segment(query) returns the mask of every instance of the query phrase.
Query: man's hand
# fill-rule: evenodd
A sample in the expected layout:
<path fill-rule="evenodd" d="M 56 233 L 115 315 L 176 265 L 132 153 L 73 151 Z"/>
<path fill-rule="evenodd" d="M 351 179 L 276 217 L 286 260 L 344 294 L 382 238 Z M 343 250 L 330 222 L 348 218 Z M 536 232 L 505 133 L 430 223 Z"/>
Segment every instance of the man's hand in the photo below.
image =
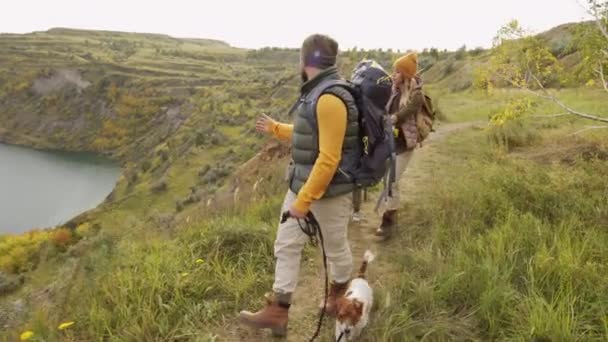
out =
<path fill-rule="evenodd" d="M 256 124 L 256 130 L 260 133 L 267 134 L 271 134 L 273 126 L 276 122 L 270 117 L 265 114 L 263 114 L 257 119 Z"/>
<path fill-rule="evenodd" d="M 306 217 L 307 213 L 308 212 L 303 213 L 298 210 L 292 205 L 289 210 L 290 215 L 292 218 L 303 219 Z"/>

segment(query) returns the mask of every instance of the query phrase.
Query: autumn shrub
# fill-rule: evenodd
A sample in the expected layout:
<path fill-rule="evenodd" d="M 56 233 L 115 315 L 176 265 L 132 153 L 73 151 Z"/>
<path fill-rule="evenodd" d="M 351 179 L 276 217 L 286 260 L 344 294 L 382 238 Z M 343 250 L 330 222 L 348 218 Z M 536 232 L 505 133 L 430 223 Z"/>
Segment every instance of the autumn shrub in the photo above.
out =
<path fill-rule="evenodd" d="M 64 252 L 71 245 L 83 237 L 90 236 L 95 232 L 87 222 L 76 227 L 75 234 L 70 229 L 62 227 L 54 229 L 44 230 L 34 230 L 18 235 L 7 235 L 0 238 L 0 272 L 5 272 L 15 274 L 26 272 L 35 268 L 38 264 L 41 258 L 53 257 L 57 255 L 57 252 Z"/>
<path fill-rule="evenodd" d="M 47 231 L 32 231 L 19 235 L 11 235 L 0 237 L 0 270 L 9 273 L 19 273 L 27 271 L 35 267 L 37 263 L 37 258 L 41 247 L 49 238 L 51 234 Z"/>
<path fill-rule="evenodd" d="M 51 232 L 49 240 L 57 247 L 63 249 L 72 241 L 72 231 L 66 228 L 59 228 Z"/>

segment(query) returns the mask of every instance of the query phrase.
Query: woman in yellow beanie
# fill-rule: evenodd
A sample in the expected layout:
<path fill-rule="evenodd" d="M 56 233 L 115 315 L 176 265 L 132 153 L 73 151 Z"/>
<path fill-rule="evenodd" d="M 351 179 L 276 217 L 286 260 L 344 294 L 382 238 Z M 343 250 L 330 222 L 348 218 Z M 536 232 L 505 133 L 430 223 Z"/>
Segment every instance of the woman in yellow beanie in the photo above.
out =
<path fill-rule="evenodd" d="M 397 223 L 397 210 L 400 206 L 400 198 L 398 186 L 399 180 L 411 159 L 418 141 L 418 133 L 416 123 L 416 117 L 423 105 L 422 81 L 417 75 L 417 54 L 409 53 L 395 60 L 393 67 L 393 93 L 387 105 L 387 111 L 391 116 L 392 121 L 398 131 L 395 137 L 395 144 L 397 156 L 396 161 L 396 177 L 395 182 L 391 184 L 392 192 L 392 197 L 389 197 L 380 227 L 376 230 L 376 235 L 384 240 L 390 238 L 392 231 Z"/>

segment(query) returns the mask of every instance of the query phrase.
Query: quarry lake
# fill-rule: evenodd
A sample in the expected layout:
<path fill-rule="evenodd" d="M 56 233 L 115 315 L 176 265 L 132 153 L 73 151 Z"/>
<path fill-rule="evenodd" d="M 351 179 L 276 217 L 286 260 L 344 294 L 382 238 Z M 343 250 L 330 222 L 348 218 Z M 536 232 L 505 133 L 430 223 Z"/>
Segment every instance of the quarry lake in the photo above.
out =
<path fill-rule="evenodd" d="M 120 166 L 112 161 L 90 154 L 41 151 L 22 147 L 0 144 L 0 235 L 7 233 L 19 233 L 34 228 L 44 228 L 64 223 L 79 214 L 100 204 L 113 189 L 120 174 Z"/>

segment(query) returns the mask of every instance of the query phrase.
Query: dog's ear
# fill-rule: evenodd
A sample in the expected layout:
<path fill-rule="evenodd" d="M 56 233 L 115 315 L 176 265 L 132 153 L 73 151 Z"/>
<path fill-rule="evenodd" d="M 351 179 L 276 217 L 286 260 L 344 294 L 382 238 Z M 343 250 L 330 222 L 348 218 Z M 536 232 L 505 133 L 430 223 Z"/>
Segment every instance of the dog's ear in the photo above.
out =
<path fill-rule="evenodd" d="M 343 297 L 339 297 L 336 301 L 336 309 L 337 319 L 341 321 L 347 316 L 348 316 L 349 308 L 350 301 L 347 299 Z"/>
<path fill-rule="evenodd" d="M 356 299 L 353 299 L 353 305 L 355 310 L 360 317 L 362 314 L 363 307 L 363 303 Z"/>

